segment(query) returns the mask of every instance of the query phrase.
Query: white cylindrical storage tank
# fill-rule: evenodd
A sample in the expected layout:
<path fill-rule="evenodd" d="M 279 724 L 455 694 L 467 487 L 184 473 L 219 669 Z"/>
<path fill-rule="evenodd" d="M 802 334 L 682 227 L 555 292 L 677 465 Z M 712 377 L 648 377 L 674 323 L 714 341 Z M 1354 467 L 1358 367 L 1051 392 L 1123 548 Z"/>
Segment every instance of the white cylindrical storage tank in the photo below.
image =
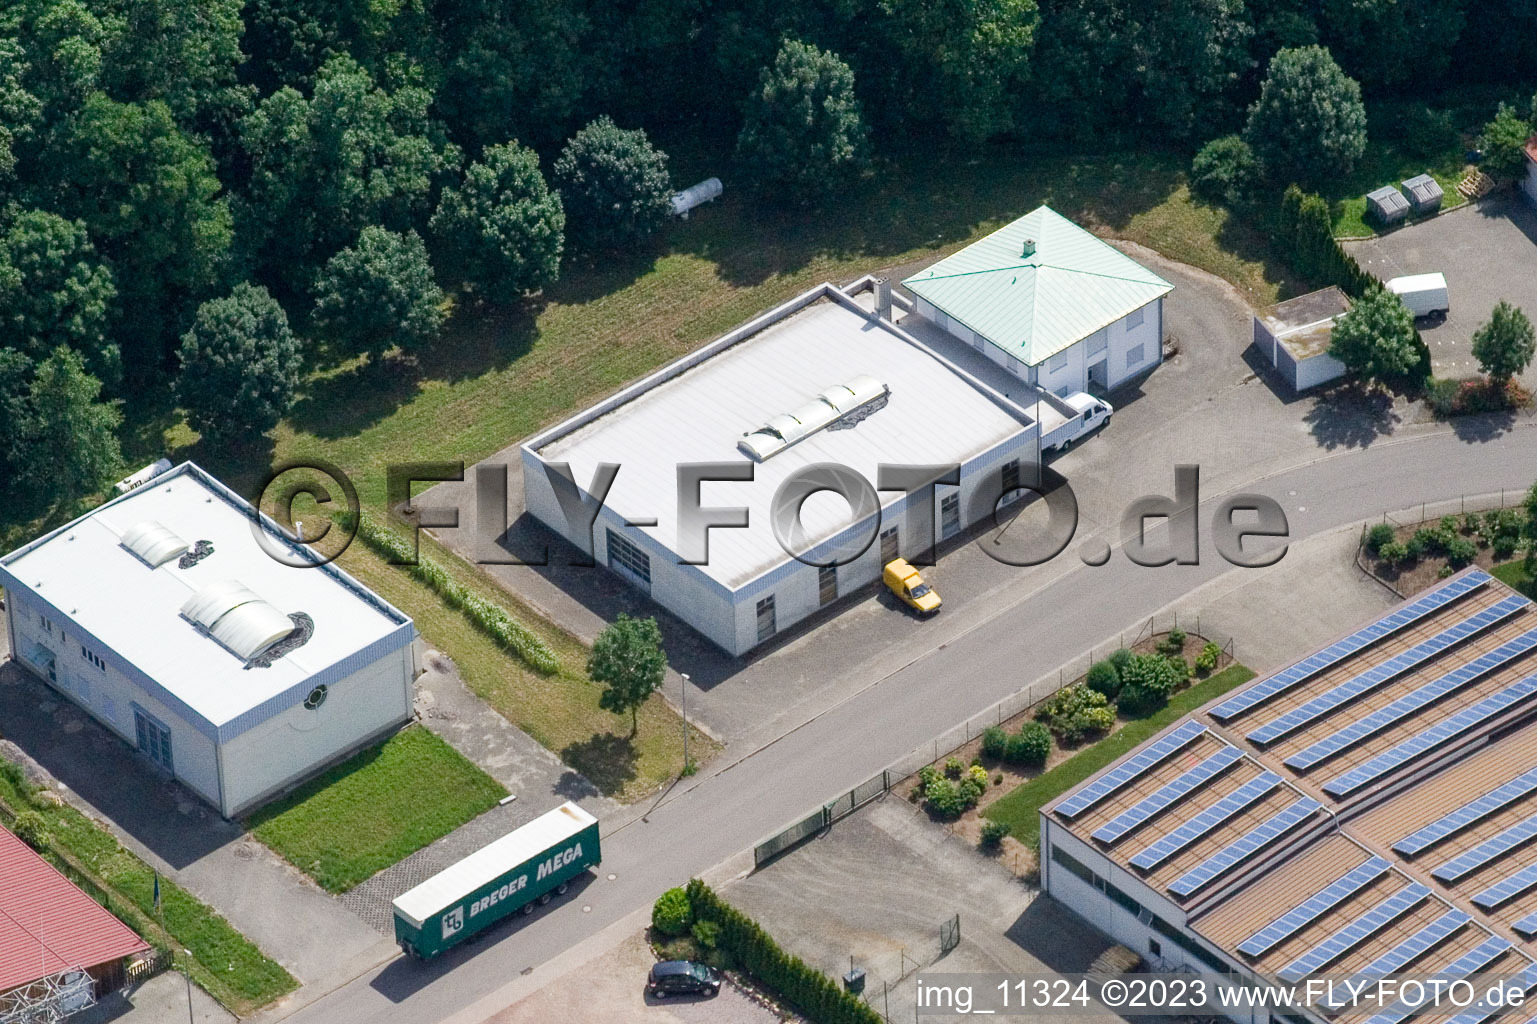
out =
<path fill-rule="evenodd" d="M 711 177 L 675 195 L 671 201 L 674 216 L 686 217 L 693 208 L 719 197 L 723 191 L 723 184 L 719 178 Z"/>

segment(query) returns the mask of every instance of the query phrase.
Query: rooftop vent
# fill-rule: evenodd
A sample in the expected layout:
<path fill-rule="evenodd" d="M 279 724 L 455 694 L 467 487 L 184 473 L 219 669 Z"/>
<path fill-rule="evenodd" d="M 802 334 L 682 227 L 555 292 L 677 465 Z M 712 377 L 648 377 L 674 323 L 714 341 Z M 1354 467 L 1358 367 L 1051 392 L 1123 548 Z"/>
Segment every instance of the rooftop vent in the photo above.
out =
<path fill-rule="evenodd" d="M 125 531 L 120 540 L 120 544 L 152 568 L 156 568 L 168 561 L 186 552 L 190 545 L 156 520 L 146 520 L 136 524 Z"/>
<path fill-rule="evenodd" d="M 224 580 L 210 585 L 197 592 L 184 603 L 180 614 L 248 664 L 295 630 L 295 622 L 237 580 Z"/>
<path fill-rule="evenodd" d="M 814 433 L 858 412 L 889 395 L 889 387 L 873 377 L 862 375 L 847 383 L 826 389 L 814 399 L 791 412 L 774 417 L 766 425 L 744 434 L 737 444 L 740 451 L 761 462 Z"/>
<path fill-rule="evenodd" d="M 1028 258 L 1033 257 L 1036 252 L 1036 241 L 1032 238 L 1027 238 L 1023 240 L 1022 249 L 1022 258 Z"/>

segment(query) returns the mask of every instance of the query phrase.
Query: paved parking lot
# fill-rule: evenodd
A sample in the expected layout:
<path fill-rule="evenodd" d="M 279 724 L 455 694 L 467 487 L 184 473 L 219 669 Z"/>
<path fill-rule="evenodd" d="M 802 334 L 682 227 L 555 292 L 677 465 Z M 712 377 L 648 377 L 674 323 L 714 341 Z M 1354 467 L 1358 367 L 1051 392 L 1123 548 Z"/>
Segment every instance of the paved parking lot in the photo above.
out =
<path fill-rule="evenodd" d="M 1486 320 L 1499 300 L 1506 299 L 1537 317 L 1537 209 L 1514 194 L 1501 194 L 1366 241 L 1344 243 L 1344 248 L 1357 258 L 1364 269 L 1383 280 L 1411 274 L 1442 272 L 1447 280 L 1451 309 L 1444 323 L 1420 326 L 1431 355 L 1436 376 L 1465 377 L 1480 372 L 1471 352 L 1472 333 Z M 1524 377 L 1528 384 L 1537 382 L 1536 367 Z"/>

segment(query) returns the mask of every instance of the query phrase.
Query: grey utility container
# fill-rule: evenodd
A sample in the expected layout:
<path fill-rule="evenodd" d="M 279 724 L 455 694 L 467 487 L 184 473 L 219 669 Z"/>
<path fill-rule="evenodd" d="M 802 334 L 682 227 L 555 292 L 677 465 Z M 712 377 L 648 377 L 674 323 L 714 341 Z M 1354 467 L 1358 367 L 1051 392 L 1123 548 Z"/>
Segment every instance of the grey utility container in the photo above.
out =
<path fill-rule="evenodd" d="M 1384 186 L 1366 194 L 1367 212 L 1378 224 L 1385 225 L 1400 222 L 1407 216 L 1410 210 L 1409 202 L 1394 186 Z"/>
<path fill-rule="evenodd" d="M 1415 214 L 1421 215 L 1433 212 L 1439 209 L 1442 203 L 1443 191 L 1438 182 L 1428 174 L 1421 174 L 1401 182 L 1400 189 Z"/>

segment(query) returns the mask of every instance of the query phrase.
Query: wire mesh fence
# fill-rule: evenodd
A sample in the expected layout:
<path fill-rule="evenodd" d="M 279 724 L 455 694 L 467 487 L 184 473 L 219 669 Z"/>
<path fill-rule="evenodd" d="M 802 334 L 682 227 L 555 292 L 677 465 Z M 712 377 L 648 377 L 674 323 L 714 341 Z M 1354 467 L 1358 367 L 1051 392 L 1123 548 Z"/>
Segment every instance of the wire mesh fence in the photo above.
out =
<path fill-rule="evenodd" d="M 1483 513 L 1511 508 L 1520 508 L 1524 503 L 1527 491 L 1520 489 L 1505 489 L 1500 491 L 1425 502 L 1399 510 L 1382 512 L 1378 521 L 1402 529 L 1440 520 L 1446 516 L 1463 517 L 1470 513 Z M 1355 563 L 1358 569 L 1400 598 L 1408 597 L 1396 576 L 1385 575 L 1380 571 L 1380 565 L 1371 558 L 1366 544 L 1371 523 L 1364 523 L 1360 531 L 1355 556 Z"/>
<path fill-rule="evenodd" d="M 942 758 L 978 739 L 987 728 L 1000 726 L 1085 676 L 1091 664 L 1121 647 L 1133 647 L 1176 628 L 1218 644 L 1224 656 L 1218 667 L 1237 660 L 1236 643 L 1232 636 L 1202 630 L 1201 616 L 1171 612 L 1153 615 L 1133 628 L 1118 633 L 1113 640 L 1097 645 L 1062 666 L 1054 675 L 1046 676 L 1018 690 L 988 708 L 964 720 L 888 765 L 885 769 L 796 822 L 758 844 L 754 850 L 755 868 L 759 868 L 862 806 L 913 777 L 923 766 L 939 762 Z"/>

